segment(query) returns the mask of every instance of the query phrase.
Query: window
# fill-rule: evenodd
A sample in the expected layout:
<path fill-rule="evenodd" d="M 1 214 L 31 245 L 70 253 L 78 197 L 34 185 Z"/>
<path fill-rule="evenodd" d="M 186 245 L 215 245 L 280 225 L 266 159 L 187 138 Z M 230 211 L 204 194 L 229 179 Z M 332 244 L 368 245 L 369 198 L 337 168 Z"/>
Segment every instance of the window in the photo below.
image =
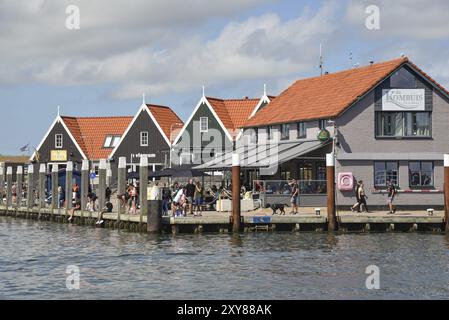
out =
<path fill-rule="evenodd" d="M 304 122 L 298 122 L 297 125 L 297 139 L 306 138 L 306 127 Z"/>
<path fill-rule="evenodd" d="M 433 187 L 434 184 L 433 179 L 434 166 L 433 162 L 409 162 L 409 183 L 410 187 Z"/>
<path fill-rule="evenodd" d="M 399 168 L 398 162 L 374 162 L 374 183 L 375 187 L 386 188 L 387 186 L 387 181 L 391 181 L 396 187 L 399 183 L 398 178 L 398 166 Z"/>
<path fill-rule="evenodd" d="M 116 147 L 120 141 L 121 136 L 120 138 L 120 136 L 115 136 L 112 141 L 112 147 Z"/>
<path fill-rule="evenodd" d="M 281 140 L 288 140 L 289 138 L 290 128 L 289 124 L 282 124 L 281 127 Z"/>
<path fill-rule="evenodd" d="M 117 146 L 119 142 L 121 137 L 119 136 L 107 135 L 109 136 L 106 136 L 103 147 L 106 148 L 113 148 Z"/>
<path fill-rule="evenodd" d="M 55 137 L 55 148 L 63 148 L 63 135 L 61 134 L 56 134 Z"/>
<path fill-rule="evenodd" d="M 416 79 L 410 72 L 403 68 L 394 73 L 390 78 L 390 87 L 393 88 L 411 89 L 416 88 Z"/>
<path fill-rule="evenodd" d="M 431 112 L 376 112 L 376 136 L 383 137 L 431 137 Z"/>
<path fill-rule="evenodd" d="M 258 128 L 255 128 L 251 129 L 251 140 L 250 138 L 251 143 L 257 143 L 258 141 Z"/>
<path fill-rule="evenodd" d="M 208 132 L 208 117 L 200 117 L 200 132 Z"/>
<path fill-rule="evenodd" d="M 273 128 L 272 126 L 268 126 L 267 129 L 267 138 L 268 140 L 272 140 L 273 138 Z"/>
<path fill-rule="evenodd" d="M 149 142 L 149 136 L 148 132 L 140 132 L 140 145 L 141 147 L 148 146 Z"/>
<path fill-rule="evenodd" d="M 327 121 L 323 119 L 321 120 L 319 120 L 319 129 L 322 130 L 326 129 L 326 125 Z"/>
<path fill-rule="evenodd" d="M 291 180 L 291 171 L 283 169 L 281 172 L 281 180 Z"/>

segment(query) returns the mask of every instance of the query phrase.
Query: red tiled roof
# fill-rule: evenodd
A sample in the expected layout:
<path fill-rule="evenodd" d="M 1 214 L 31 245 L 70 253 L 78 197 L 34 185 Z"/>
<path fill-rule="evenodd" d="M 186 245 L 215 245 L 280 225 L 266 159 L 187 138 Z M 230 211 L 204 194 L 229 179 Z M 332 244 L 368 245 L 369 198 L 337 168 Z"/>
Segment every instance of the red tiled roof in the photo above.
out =
<path fill-rule="evenodd" d="M 297 81 L 279 95 L 267 107 L 262 109 L 253 117 L 246 122 L 242 127 L 255 127 L 264 125 L 298 121 L 331 118 L 335 118 L 354 103 L 361 97 L 367 93 L 401 66 L 407 63 L 420 72 L 430 81 L 446 93 L 449 94 L 444 88 L 413 64 L 405 56 L 398 59 L 343 71 L 317 77 L 300 80 Z"/>
<path fill-rule="evenodd" d="M 207 99 L 211 105 L 215 112 L 231 135 L 234 139 L 236 137 L 238 130 L 248 119 L 251 114 L 261 99 L 252 99 L 248 98 L 240 99 L 222 99 L 210 97 L 207 97 Z"/>
<path fill-rule="evenodd" d="M 150 104 L 146 104 L 149 110 L 159 125 L 169 141 L 173 140 L 170 136 L 173 131 L 182 127 L 184 123 L 172 109 L 167 106 L 163 106 Z"/>
<path fill-rule="evenodd" d="M 73 117 L 63 116 L 61 117 L 76 141 L 88 159 L 92 160 L 107 159 L 113 149 L 107 148 L 103 148 L 106 136 L 111 135 L 122 136 L 133 118 L 131 117 Z"/>

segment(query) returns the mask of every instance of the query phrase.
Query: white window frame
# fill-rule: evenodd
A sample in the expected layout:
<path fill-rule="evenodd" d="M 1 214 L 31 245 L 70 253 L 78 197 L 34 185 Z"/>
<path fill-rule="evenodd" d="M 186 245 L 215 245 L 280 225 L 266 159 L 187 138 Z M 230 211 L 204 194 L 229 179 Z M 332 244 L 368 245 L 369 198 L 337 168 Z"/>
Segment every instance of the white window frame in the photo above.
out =
<path fill-rule="evenodd" d="M 111 142 L 111 147 L 114 148 L 119 144 L 121 137 L 122 136 L 114 136 Z"/>
<path fill-rule="evenodd" d="M 200 117 L 200 131 L 201 133 L 205 133 L 208 132 L 208 117 Z M 205 119 L 205 129 L 203 129 L 203 122 Z"/>
<path fill-rule="evenodd" d="M 63 134 L 55 134 L 55 148 L 58 149 L 62 149 L 63 147 Z M 58 144 L 58 137 L 60 137 L 60 144 Z"/>
<path fill-rule="evenodd" d="M 144 131 L 140 132 L 140 145 L 141 147 L 145 147 L 149 146 L 149 132 L 147 131 Z M 146 144 L 144 141 L 144 134 L 146 134 Z"/>
<path fill-rule="evenodd" d="M 114 136 L 106 136 L 106 139 L 105 139 L 103 147 L 106 148 L 110 148 L 111 146 L 112 141 L 113 137 Z"/>

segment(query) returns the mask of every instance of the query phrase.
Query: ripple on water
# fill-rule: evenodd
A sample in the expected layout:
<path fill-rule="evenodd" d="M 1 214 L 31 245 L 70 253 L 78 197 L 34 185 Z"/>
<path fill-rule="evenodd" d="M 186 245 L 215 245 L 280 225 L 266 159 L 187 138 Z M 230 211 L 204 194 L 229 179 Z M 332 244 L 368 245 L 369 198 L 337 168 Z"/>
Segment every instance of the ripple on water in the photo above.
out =
<path fill-rule="evenodd" d="M 223 234 L 186 235 L 163 235 L 159 237 L 121 231 L 42 222 L 32 222 L 0 217 L 0 235 L 2 242 L 0 249 L 0 297 L 11 299 L 254 299 L 449 299 L 449 238 L 441 235 L 416 233 L 354 234 L 331 235 L 318 233 L 252 233 L 235 236 Z M 366 267 L 375 264 L 381 269 L 381 290 L 371 291 L 365 289 Z M 69 291 L 66 287 L 66 267 L 73 264 L 80 268 L 81 291 Z"/>

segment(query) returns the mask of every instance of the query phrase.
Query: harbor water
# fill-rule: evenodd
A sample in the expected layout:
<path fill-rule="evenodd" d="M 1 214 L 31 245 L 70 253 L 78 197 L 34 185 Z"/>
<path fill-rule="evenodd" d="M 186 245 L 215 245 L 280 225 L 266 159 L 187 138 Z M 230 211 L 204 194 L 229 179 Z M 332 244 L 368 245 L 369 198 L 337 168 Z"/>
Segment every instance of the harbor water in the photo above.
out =
<path fill-rule="evenodd" d="M 449 237 L 443 234 L 421 233 L 350 233 L 346 234 L 271 232 L 248 233 L 236 235 L 228 234 L 184 234 L 155 236 L 124 231 L 0 217 L 0 299 L 225 299 L 272 299 L 276 300 L 303 299 L 449 299 Z M 365 282 L 370 275 L 365 272 L 370 265 L 379 269 L 379 289 L 368 289 Z M 68 268 L 79 268 L 80 289 L 67 288 L 67 279 L 72 274 L 66 273 Z"/>

